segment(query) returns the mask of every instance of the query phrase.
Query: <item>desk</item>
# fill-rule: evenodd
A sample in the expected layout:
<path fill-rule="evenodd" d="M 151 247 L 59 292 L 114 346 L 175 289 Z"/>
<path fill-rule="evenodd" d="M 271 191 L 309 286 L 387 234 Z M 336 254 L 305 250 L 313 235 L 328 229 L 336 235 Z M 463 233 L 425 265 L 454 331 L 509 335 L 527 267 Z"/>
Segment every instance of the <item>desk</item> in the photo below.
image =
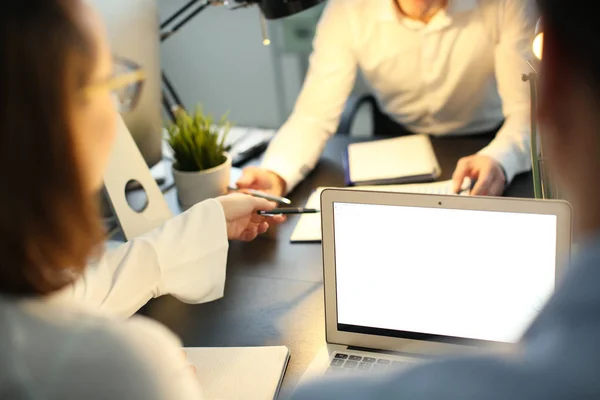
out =
<path fill-rule="evenodd" d="M 280 398 L 288 396 L 320 347 L 325 343 L 321 248 L 319 244 L 290 244 L 289 238 L 297 220 L 297 215 L 251 243 L 233 242 L 230 247 L 225 295 L 223 299 L 203 305 L 186 305 L 170 297 L 165 297 L 151 301 L 144 309 L 143 313 L 163 323 L 180 336 L 185 346 L 234 346 L 287 345 L 291 351 L 291 358 Z M 328 144 L 317 168 L 290 196 L 294 203 L 302 206 L 317 186 L 343 186 L 344 176 L 341 159 L 348 143 L 356 140 L 344 135 L 336 135 Z M 491 137 L 464 137 L 466 138 L 433 139 L 433 144 L 442 169 L 441 179 L 450 179 L 456 163 L 460 157 L 475 153 L 489 143 Z M 507 191 L 507 195 L 517 197 L 533 197 L 532 175 L 528 173 L 517 176 Z M 168 192 L 167 199 L 172 205 L 176 202 L 175 192 Z"/>

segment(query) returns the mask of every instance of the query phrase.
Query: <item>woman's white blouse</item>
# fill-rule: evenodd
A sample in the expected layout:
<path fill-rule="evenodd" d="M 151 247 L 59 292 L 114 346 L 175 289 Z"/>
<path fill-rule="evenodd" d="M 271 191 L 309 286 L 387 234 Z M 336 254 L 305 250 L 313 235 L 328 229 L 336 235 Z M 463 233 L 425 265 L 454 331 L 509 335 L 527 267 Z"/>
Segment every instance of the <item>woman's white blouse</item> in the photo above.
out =
<path fill-rule="evenodd" d="M 182 352 L 180 341 L 164 327 L 154 321 L 138 316 L 128 318 L 150 299 L 169 293 L 188 303 L 208 302 L 223 297 L 228 243 L 223 209 L 217 200 L 209 200 L 170 220 L 162 227 L 106 253 L 98 263 L 90 266 L 83 277 L 76 284 L 50 297 L 23 300 L 0 296 L 0 399 L 62 400 L 97 399 L 133 400 L 174 399 L 201 399 L 201 389 Z"/>

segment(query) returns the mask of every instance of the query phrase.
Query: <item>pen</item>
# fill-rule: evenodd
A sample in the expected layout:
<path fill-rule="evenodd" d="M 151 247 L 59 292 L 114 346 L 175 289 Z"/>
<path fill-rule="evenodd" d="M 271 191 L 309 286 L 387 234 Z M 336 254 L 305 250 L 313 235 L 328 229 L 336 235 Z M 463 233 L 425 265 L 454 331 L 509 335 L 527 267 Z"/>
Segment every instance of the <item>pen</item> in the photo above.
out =
<path fill-rule="evenodd" d="M 247 194 L 252 196 L 261 198 L 283 204 L 287 204 L 287 205 L 291 204 L 291 200 L 283 197 L 277 196 L 272 195 L 264 192 L 252 189 L 243 189 L 243 192 Z M 230 186 L 229 189 L 235 191 L 240 191 L 240 188 Z"/>
<path fill-rule="evenodd" d="M 461 187 L 457 194 L 457 195 L 461 195 L 465 194 L 466 195 L 470 195 L 471 190 L 473 189 L 474 185 L 475 182 L 473 181 L 469 178 L 465 178 Z"/>
<path fill-rule="evenodd" d="M 319 210 L 315 209 L 307 208 L 278 208 L 267 211 L 263 209 L 257 212 L 259 215 L 266 216 L 287 215 L 298 214 L 310 214 L 319 213 Z"/>

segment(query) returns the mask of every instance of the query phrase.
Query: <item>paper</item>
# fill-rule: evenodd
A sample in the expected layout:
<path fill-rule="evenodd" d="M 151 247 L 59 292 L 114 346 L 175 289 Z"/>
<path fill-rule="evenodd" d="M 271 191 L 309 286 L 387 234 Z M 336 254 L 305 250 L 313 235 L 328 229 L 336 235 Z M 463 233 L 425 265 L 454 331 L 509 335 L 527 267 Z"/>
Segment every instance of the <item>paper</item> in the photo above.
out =
<path fill-rule="evenodd" d="M 216 348 L 184 348 L 189 362 L 196 366 L 198 376 L 205 400 L 246 400 L 250 399 L 257 400 L 271 400 L 276 399 L 289 357 L 289 349 L 284 346 L 271 346 L 269 347 L 238 347 Z"/>
<path fill-rule="evenodd" d="M 229 186 L 233 188 L 237 188 L 237 181 L 242 177 L 243 173 L 243 169 L 234 167 L 232 167 L 230 173 L 230 181 Z"/>
<path fill-rule="evenodd" d="M 396 183 L 406 183 L 431 180 L 438 178 L 441 171 L 429 137 L 425 135 L 413 135 L 403 137 L 360 143 L 353 143 L 348 146 L 348 173 L 350 182 L 355 184 Z"/>
<path fill-rule="evenodd" d="M 296 225 L 294 230 L 291 235 L 290 240 L 292 242 L 317 242 L 321 241 L 321 219 L 320 212 L 316 214 L 302 214 Z M 305 207 L 310 208 L 320 209 L 320 198 L 321 192 L 326 188 L 320 187 L 315 190 L 308 200 Z"/>
<path fill-rule="evenodd" d="M 392 192 L 403 193 L 417 193 L 426 194 L 449 195 L 453 194 L 453 184 L 452 180 L 438 182 L 418 184 L 393 185 L 373 186 L 359 186 L 348 188 L 335 188 L 340 189 L 376 191 Z M 303 214 L 299 220 L 290 238 L 290 242 L 317 242 L 321 241 L 321 218 L 320 214 Z M 307 202 L 306 207 L 320 209 L 320 196 L 322 191 L 327 188 L 321 187 L 316 189 Z M 463 184 L 463 188 L 470 187 L 470 180 L 466 179 Z"/>

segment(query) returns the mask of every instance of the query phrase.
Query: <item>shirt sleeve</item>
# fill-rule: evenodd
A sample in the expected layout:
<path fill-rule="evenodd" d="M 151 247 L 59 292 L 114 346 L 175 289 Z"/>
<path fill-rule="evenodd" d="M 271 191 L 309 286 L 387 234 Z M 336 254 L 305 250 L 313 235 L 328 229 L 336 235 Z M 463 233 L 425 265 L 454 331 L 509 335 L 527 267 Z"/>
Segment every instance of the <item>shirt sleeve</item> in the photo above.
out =
<path fill-rule="evenodd" d="M 65 345 L 61 350 L 61 354 L 53 360 L 54 366 L 50 371 L 45 392 L 49 394 L 48 398 L 69 400 L 84 399 L 171 400 L 169 399 L 198 400 L 203 398 L 200 383 L 190 367 L 182 350 L 180 341 L 162 325 L 142 317 L 134 317 L 126 321 L 113 321 L 109 324 L 97 325 L 66 338 Z"/>
<path fill-rule="evenodd" d="M 310 66 L 303 87 L 291 116 L 281 128 L 266 152 L 262 167 L 277 173 L 285 180 L 289 192 L 316 166 L 327 140 L 336 131 L 344 106 L 356 80 L 357 64 L 353 46 L 355 35 L 351 13 L 347 10 L 348 3 L 341 0 L 331 0 L 328 4 L 318 25 L 313 45 L 313 52 L 310 58 Z"/>
<path fill-rule="evenodd" d="M 495 52 L 495 67 L 498 90 L 502 100 L 503 113 L 505 117 L 505 122 L 494 140 L 478 154 L 487 155 L 501 164 L 506 174 L 507 183 L 511 182 L 515 175 L 531 169 L 530 141 L 531 129 L 531 114 L 530 91 L 528 83 L 522 81 L 521 76 L 531 70 L 526 61 L 531 58 L 531 49 L 537 15 L 537 9 L 533 0 L 505 0 L 498 2 L 499 38 Z"/>
<path fill-rule="evenodd" d="M 151 299 L 166 294 L 170 294 L 187 303 L 201 303 L 215 300 L 223 296 L 225 279 L 228 244 L 225 216 L 221 205 L 217 200 L 208 200 L 196 205 L 188 211 L 169 220 L 161 227 L 143 236 L 136 238 L 112 251 L 107 252 L 97 263 L 90 265 L 83 276 L 76 283 L 57 294 L 51 299 L 58 301 L 65 299 L 74 300 L 114 316 L 127 317 L 132 315 Z"/>

